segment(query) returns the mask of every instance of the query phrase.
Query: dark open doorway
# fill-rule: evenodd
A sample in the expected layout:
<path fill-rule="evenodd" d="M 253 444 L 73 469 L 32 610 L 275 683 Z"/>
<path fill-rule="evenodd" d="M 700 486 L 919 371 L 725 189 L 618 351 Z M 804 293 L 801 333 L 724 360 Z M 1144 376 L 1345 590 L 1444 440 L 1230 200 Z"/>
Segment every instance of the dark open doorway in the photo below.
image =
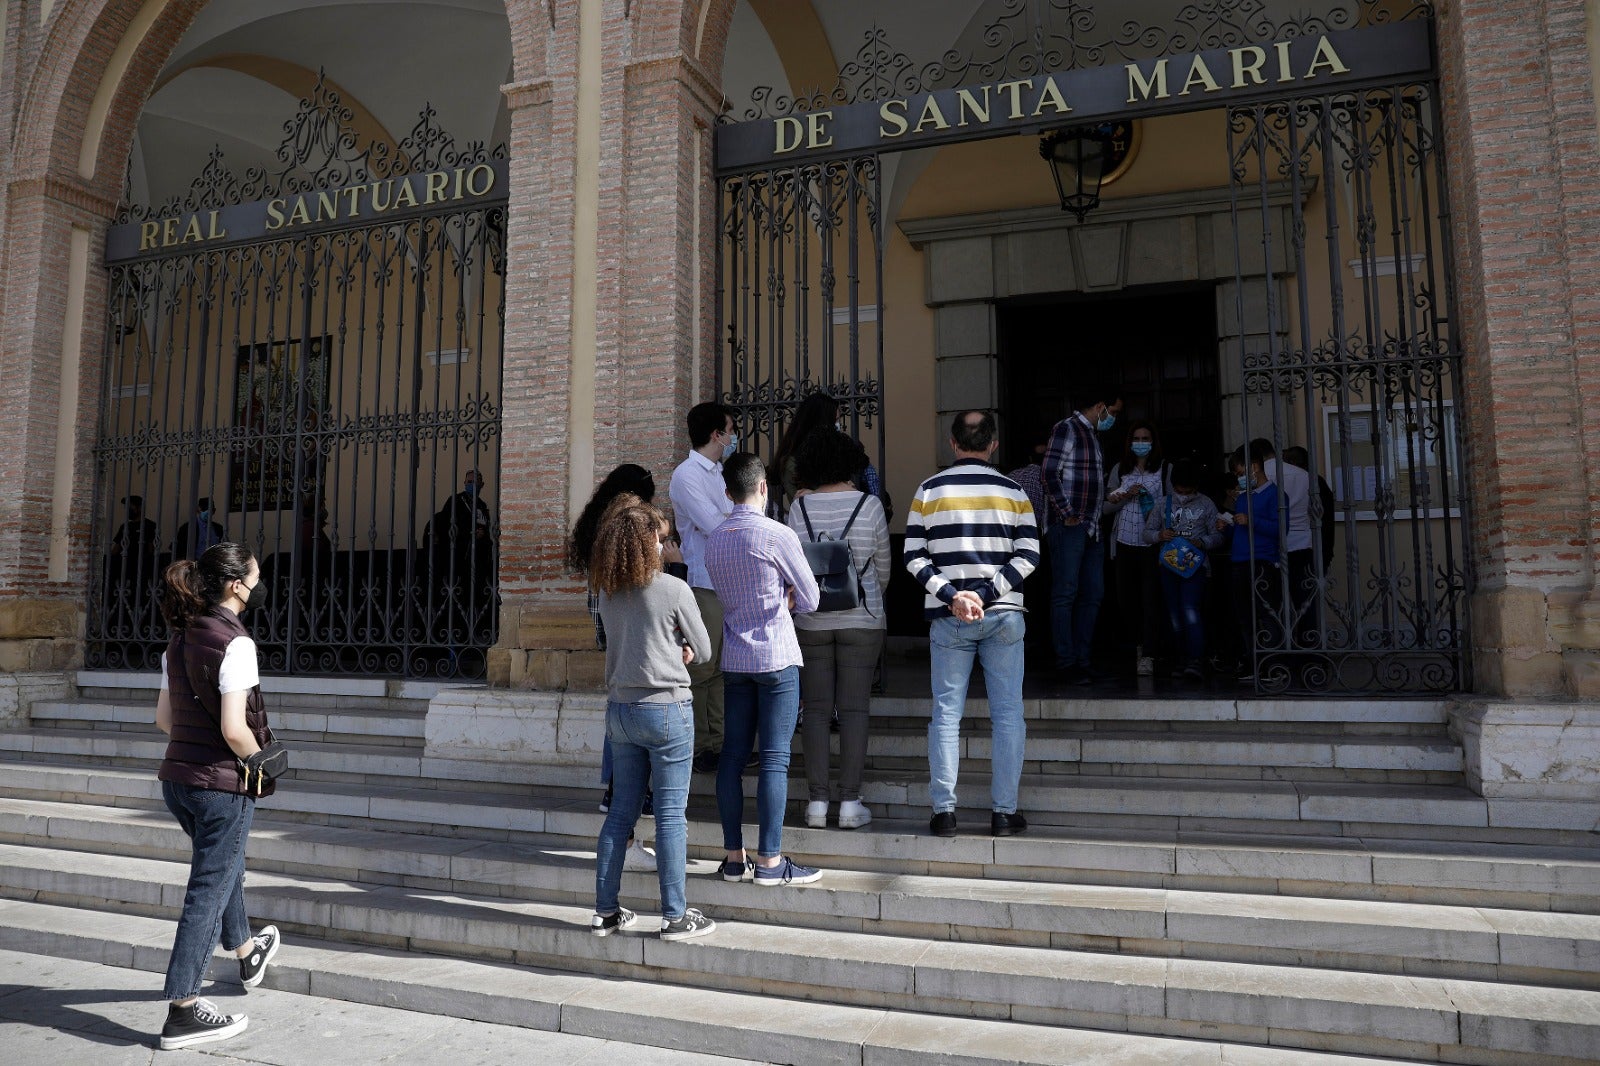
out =
<path fill-rule="evenodd" d="M 1106 295 L 1072 295 L 1005 302 L 998 309 L 1003 415 L 1003 467 L 1026 463 L 1038 438 L 1067 412 L 1067 393 L 1073 382 L 1092 376 L 1120 388 L 1125 408 L 1115 427 L 1102 438 L 1108 464 L 1122 455 L 1127 426 L 1142 418 L 1156 424 L 1168 460 L 1191 456 L 1213 469 L 1223 449 L 1222 416 L 1220 410 L 1215 286 L 1147 287 Z"/>

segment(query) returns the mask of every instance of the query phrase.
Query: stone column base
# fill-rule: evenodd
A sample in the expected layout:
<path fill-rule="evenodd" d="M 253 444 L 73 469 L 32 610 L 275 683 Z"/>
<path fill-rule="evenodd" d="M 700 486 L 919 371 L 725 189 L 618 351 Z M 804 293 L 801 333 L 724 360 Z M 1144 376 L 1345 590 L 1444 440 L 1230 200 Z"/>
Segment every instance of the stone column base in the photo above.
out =
<path fill-rule="evenodd" d="M 425 727 L 424 759 L 515 764 L 555 770 L 537 778 L 551 784 L 575 785 L 596 782 L 604 740 L 606 700 L 603 693 L 548 692 L 484 689 L 443 690 L 430 701 Z"/>
<path fill-rule="evenodd" d="M 71 601 L 19 597 L 0 601 L 0 673 L 52 672 L 72 669 L 82 664 L 84 612 L 81 604 Z"/>
<path fill-rule="evenodd" d="M 495 688 L 547 691 L 598 691 L 604 688 L 604 652 L 597 649 L 593 621 L 586 608 L 564 600 L 557 606 L 509 602 L 501 608 L 501 643 L 488 653 L 488 683 Z"/>
<path fill-rule="evenodd" d="M 1600 708 L 1587 704 L 1462 699 L 1450 711 L 1450 731 L 1463 747 L 1467 783 L 1488 801 L 1492 824 L 1554 829 L 1600 830 Z"/>
<path fill-rule="evenodd" d="M 60 671 L 41 672 L 14 672 L 0 673 L 0 724 L 27 725 L 30 718 L 32 704 L 39 701 L 68 699 L 76 693 L 68 674 Z"/>

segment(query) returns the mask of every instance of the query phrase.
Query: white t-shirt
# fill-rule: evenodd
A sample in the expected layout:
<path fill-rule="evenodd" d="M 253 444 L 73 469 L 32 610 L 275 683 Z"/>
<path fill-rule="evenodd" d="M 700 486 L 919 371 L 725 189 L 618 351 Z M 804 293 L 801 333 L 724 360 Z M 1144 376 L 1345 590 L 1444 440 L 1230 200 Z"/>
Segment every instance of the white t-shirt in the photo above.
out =
<path fill-rule="evenodd" d="M 228 644 L 219 672 L 219 693 L 224 694 L 240 691 L 248 691 L 260 683 L 257 653 L 253 639 L 247 636 L 237 636 Z M 167 665 L 167 657 L 164 652 L 161 659 L 161 690 L 169 689 Z"/>
<path fill-rule="evenodd" d="M 1280 462 L 1276 459 L 1269 459 L 1262 465 L 1266 476 L 1280 487 L 1287 501 L 1289 523 L 1286 536 L 1287 551 L 1309 550 L 1313 543 L 1309 516 L 1310 476 L 1308 472 L 1290 464 Z"/>

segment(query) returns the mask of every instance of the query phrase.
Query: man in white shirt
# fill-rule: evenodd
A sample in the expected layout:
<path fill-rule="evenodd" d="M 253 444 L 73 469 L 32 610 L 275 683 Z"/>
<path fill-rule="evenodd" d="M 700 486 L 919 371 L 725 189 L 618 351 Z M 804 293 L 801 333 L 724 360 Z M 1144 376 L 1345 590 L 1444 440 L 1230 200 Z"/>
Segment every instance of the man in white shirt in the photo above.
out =
<path fill-rule="evenodd" d="M 1315 607 L 1312 601 L 1316 579 L 1314 568 L 1313 541 L 1310 516 L 1311 479 L 1307 471 L 1279 460 L 1270 441 L 1259 439 L 1252 442 L 1252 451 L 1268 456 L 1263 463 L 1264 474 L 1282 491 L 1287 507 L 1287 522 L 1285 540 L 1288 574 L 1295 616 L 1293 630 L 1296 645 L 1304 648 L 1316 643 Z"/>
<path fill-rule="evenodd" d="M 707 401 L 688 411 L 687 424 L 692 450 L 672 475 L 669 494 L 691 588 L 712 646 L 710 656 L 703 662 L 697 661 L 689 666 L 695 721 L 695 772 L 715 772 L 722 745 L 724 710 L 721 664 L 723 608 L 714 590 L 705 563 L 706 539 L 733 509 L 722 475 L 722 460 L 737 450 L 738 440 L 733 411 L 722 404 Z"/>

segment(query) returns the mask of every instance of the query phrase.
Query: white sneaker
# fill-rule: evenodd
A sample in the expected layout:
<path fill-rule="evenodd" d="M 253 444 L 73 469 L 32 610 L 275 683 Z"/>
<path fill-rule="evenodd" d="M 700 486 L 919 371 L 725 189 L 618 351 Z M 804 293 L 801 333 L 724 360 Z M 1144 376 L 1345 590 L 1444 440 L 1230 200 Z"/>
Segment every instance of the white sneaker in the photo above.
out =
<path fill-rule="evenodd" d="M 843 801 L 840 806 L 838 822 L 840 829 L 854 829 L 869 824 L 872 819 L 871 811 L 857 799 L 852 801 Z"/>
<path fill-rule="evenodd" d="M 1137 659 L 1136 671 L 1137 675 L 1143 677 L 1153 676 L 1155 667 L 1154 660 L 1152 656 L 1142 656 Z"/>
<path fill-rule="evenodd" d="M 634 872 L 654 872 L 658 869 L 656 855 L 636 840 L 627 849 L 625 855 L 624 870 Z"/>
<path fill-rule="evenodd" d="M 826 828 L 829 805 L 828 801 L 810 801 L 807 806 L 805 815 L 806 825 L 813 828 Z"/>

